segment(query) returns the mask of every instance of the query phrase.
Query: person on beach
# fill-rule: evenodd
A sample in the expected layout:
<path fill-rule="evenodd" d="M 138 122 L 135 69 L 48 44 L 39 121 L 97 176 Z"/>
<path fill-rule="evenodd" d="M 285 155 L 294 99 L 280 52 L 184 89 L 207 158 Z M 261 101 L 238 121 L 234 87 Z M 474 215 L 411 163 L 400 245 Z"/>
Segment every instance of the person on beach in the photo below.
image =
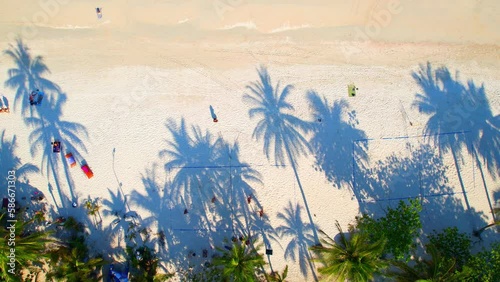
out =
<path fill-rule="evenodd" d="M 36 91 L 32 91 L 29 97 L 30 105 L 36 105 L 35 98 L 37 94 Z"/>
<path fill-rule="evenodd" d="M 102 18 L 102 8 L 98 7 L 96 9 L 97 18 L 100 19 Z"/>
<path fill-rule="evenodd" d="M 0 99 L 0 113 L 4 112 L 7 113 L 9 112 L 9 109 L 8 104 L 5 103 L 6 99 L 2 94 L 0 94 L 1 98 Z"/>

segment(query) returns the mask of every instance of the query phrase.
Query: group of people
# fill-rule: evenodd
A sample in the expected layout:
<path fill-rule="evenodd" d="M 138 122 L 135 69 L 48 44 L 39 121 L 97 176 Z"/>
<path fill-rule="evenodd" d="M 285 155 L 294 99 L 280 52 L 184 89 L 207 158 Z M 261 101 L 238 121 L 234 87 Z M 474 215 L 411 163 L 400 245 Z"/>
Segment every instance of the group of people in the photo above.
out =
<path fill-rule="evenodd" d="M 6 97 L 0 94 L 1 98 L 0 99 L 0 113 L 9 113 L 10 111 Z"/>
<path fill-rule="evenodd" d="M 43 99 L 43 92 L 39 91 L 39 89 L 36 90 L 31 92 L 30 96 L 29 94 L 29 99 L 30 105 L 37 105 L 41 104 L 41 103 Z"/>

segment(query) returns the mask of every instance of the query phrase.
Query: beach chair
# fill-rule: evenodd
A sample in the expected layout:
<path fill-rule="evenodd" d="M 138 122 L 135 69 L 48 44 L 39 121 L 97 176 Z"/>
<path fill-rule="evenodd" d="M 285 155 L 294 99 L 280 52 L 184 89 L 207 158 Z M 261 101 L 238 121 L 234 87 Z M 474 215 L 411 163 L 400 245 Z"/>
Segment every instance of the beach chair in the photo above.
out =
<path fill-rule="evenodd" d="M 61 142 L 59 141 L 55 141 L 51 143 L 53 147 L 53 152 L 55 153 L 59 153 L 61 150 Z"/>
<path fill-rule="evenodd" d="M 89 166 L 86 164 L 85 164 L 81 166 L 81 168 L 89 179 L 93 177 L 94 174 L 93 173 Z"/>
<path fill-rule="evenodd" d="M 71 166 L 69 167 L 73 167 L 76 166 L 76 162 L 72 154 L 73 153 L 69 153 L 64 156 L 66 157 L 68 164 Z"/>

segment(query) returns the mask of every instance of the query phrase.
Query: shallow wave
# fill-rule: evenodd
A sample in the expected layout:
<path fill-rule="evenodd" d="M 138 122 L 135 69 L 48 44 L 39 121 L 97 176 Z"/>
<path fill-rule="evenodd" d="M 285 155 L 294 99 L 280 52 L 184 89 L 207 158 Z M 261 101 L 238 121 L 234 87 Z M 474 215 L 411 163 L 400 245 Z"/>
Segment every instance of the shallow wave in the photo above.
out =
<path fill-rule="evenodd" d="M 247 21 L 249 22 L 242 22 L 231 25 L 227 25 L 222 28 L 219 29 L 224 30 L 226 30 L 243 27 L 243 28 L 250 29 L 257 29 L 257 27 L 255 23 L 251 21 Z"/>
<path fill-rule="evenodd" d="M 111 23 L 111 21 L 109 20 L 107 20 L 100 23 L 93 25 L 83 25 L 85 26 L 77 25 L 69 25 L 69 24 L 61 26 L 47 25 L 37 24 L 36 26 L 45 28 L 58 29 L 70 30 L 85 29 L 92 29 L 97 28 L 103 25 Z"/>

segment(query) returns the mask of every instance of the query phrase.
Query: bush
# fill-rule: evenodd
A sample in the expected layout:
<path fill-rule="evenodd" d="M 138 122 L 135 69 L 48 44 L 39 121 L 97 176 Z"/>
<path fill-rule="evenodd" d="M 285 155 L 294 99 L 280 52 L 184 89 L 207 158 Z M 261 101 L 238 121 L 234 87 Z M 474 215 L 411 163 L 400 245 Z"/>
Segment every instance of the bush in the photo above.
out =
<path fill-rule="evenodd" d="M 500 242 L 497 242 L 492 245 L 491 250 L 484 250 L 472 256 L 464 267 L 467 271 L 471 272 L 470 279 L 465 281 L 474 281 L 491 282 L 495 282 L 500 281 Z"/>
<path fill-rule="evenodd" d="M 457 227 L 448 227 L 438 234 L 436 231 L 428 236 L 430 243 L 434 245 L 441 254 L 447 258 L 453 259 L 454 258 L 460 270 L 467 261 L 468 261 L 471 255 L 470 250 L 471 245 L 471 241 L 470 237 L 465 233 L 460 233 Z"/>
<path fill-rule="evenodd" d="M 356 228 L 362 233 L 368 234 L 373 242 L 383 239 L 387 241 L 384 254 L 392 254 L 395 259 L 408 261 L 410 257 L 410 252 L 416 248 L 415 240 L 421 227 L 420 216 L 419 214 L 423 208 L 417 199 L 410 199 L 408 204 L 401 200 L 396 209 L 389 208 L 385 216 L 378 219 L 374 219 L 366 214 L 356 218 Z"/>

